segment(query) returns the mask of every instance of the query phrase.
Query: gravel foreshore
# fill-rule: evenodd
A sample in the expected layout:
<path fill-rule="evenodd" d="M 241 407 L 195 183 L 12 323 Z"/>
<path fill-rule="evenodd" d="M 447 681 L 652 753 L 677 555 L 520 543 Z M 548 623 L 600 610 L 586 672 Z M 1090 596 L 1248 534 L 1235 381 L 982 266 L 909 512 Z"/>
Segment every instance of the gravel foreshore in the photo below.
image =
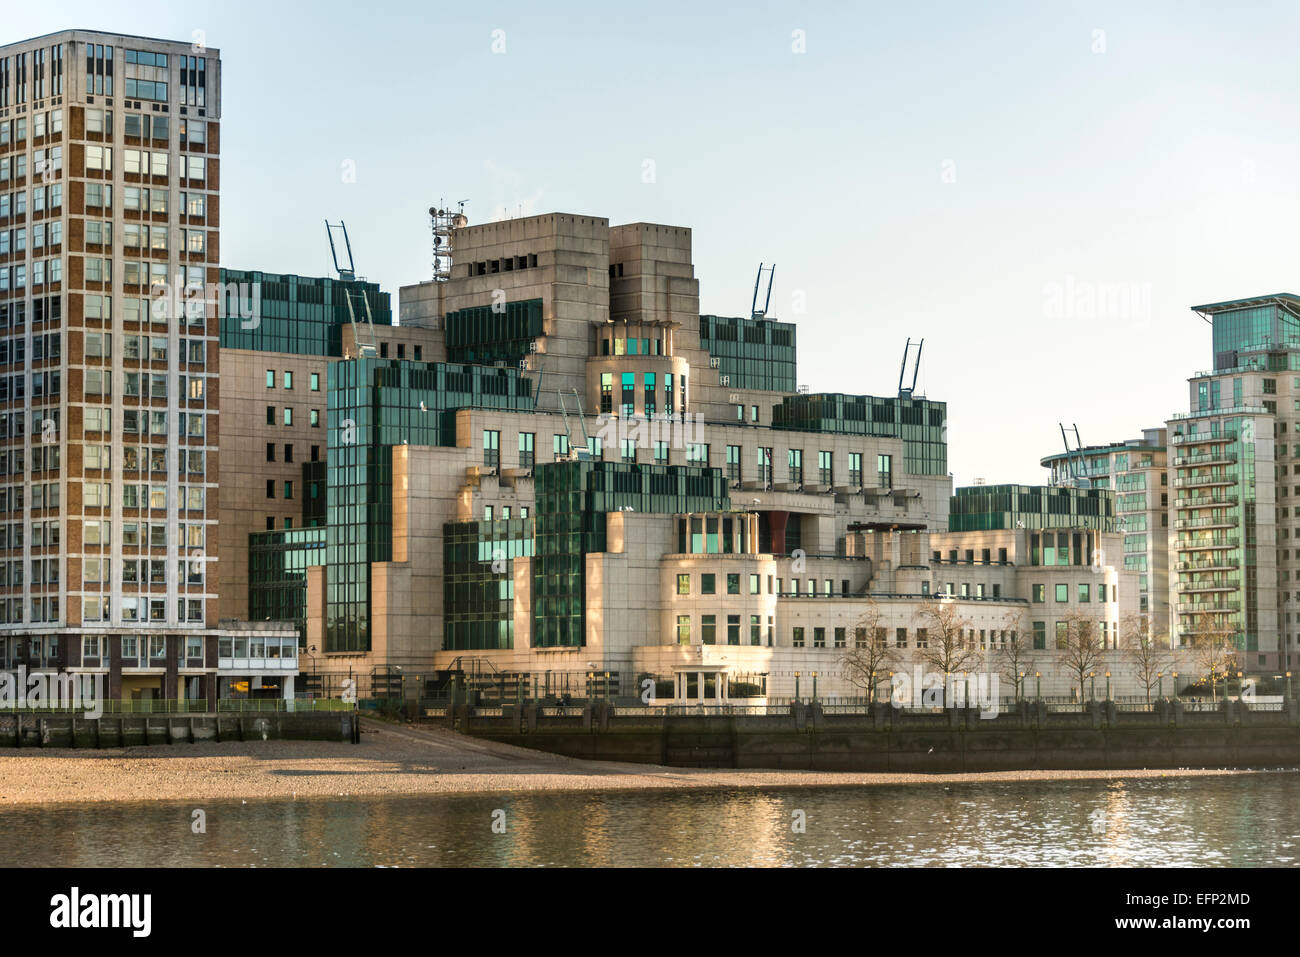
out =
<path fill-rule="evenodd" d="M 1018 771 L 956 774 L 860 773 L 707 770 L 580 760 L 467 737 L 446 730 L 392 725 L 365 719 L 361 744 L 312 741 L 223 742 L 104 750 L 0 749 L 0 806 L 88 802 L 249 798 L 299 798 L 397 794 L 513 791 L 736 787 L 753 788 L 1046 780 L 1125 779 L 1253 773 L 1215 769 L 1092 771 Z"/>

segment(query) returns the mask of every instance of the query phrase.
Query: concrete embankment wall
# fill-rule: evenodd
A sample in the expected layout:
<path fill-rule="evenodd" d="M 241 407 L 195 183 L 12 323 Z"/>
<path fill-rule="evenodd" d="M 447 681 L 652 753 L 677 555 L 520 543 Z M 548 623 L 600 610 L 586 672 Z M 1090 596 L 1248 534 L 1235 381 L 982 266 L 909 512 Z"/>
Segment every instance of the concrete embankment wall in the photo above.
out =
<path fill-rule="evenodd" d="M 501 716 L 485 717 L 459 706 L 446 718 L 452 726 L 469 735 L 580 758 L 688 767 L 942 773 L 1037 769 L 1239 768 L 1300 766 L 1300 715 L 1293 700 L 1280 712 L 1251 712 L 1232 702 L 1217 712 L 1186 712 L 1175 702 L 1161 702 L 1153 712 L 1119 712 L 1109 703 L 1095 703 L 1082 712 L 1050 713 L 1041 704 L 1025 701 L 1017 711 L 984 720 L 975 710 L 954 709 L 938 714 L 906 714 L 882 705 L 872 713 L 824 714 L 818 706 L 793 706 L 788 714 L 708 716 L 612 710 L 595 701 L 581 716 L 545 716 L 535 707 L 505 708 Z"/>
<path fill-rule="evenodd" d="M 320 740 L 358 743 L 360 739 L 359 716 L 350 712 L 310 714 L 268 713 L 197 715 L 188 714 L 126 715 L 107 715 L 92 719 L 66 714 L 45 715 L 19 712 L 0 713 L 0 748 L 104 748 L 191 743 L 205 741 Z"/>

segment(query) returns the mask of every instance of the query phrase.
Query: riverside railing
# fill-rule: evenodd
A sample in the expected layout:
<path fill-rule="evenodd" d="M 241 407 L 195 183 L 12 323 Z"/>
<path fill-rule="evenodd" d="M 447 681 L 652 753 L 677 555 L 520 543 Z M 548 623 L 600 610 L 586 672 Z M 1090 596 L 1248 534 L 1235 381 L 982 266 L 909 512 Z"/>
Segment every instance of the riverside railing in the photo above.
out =
<path fill-rule="evenodd" d="M 164 699 L 132 700 L 104 699 L 97 702 L 84 702 L 76 708 L 66 704 L 44 705 L 0 706 L 0 713 L 20 711 L 24 713 L 77 714 L 97 709 L 106 715 L 119 714 L 180 714 L 349 712 L 355 709 L 353 704 L 336 699 L 218 699 L 214 701 L 207 699 Z"/>

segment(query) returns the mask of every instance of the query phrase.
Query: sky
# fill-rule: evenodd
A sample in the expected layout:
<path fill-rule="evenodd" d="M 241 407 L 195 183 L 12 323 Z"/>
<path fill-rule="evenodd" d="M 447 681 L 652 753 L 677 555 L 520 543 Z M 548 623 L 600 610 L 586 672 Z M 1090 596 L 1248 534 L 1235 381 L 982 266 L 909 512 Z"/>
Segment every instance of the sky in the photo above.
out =
<path fill-rule="evenodd" d="M 926 339 L 917 390 L 948 403 L 949 464 L 956 483 L 1045 483 L 1040 458 L 1063 448 L 1058 423 L 1076 424 L 1087 446 L 1131 439 L 1188 407 L 1187 377 L 1212 365 L 1209 328 L 1190 306 L 1300 288 L 1284 227 L 1300 214 L 1297 58 L 1279 52 L 1300 26 L 1300 4 L 1167 2 L 657 3 L 224 2 L 66 0 L 56 5 L 9 5 L 0 43 L 72 27 L 203 41 L 223 56 L 222 265 L 273 272 L 332 273 L 324 220 L 347 221 L 359 273 L 391 291 L 431 277 L 430 205 L 464 199 L 471 223 L 556 211 L 691 227 L 702 313 L 747 315 L 759 262 L 776 265 L 770 316 L 799 323 L 799 380 L 812 390 L 893 395 L 907 338 Z"/>

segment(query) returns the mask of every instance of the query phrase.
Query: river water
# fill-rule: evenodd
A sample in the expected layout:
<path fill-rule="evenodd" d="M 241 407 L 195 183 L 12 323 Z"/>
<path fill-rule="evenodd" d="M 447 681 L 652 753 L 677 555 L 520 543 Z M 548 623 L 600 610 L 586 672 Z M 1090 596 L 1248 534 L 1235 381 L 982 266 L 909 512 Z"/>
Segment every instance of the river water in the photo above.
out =
<path fill-rule="evenodd" d="M 737 789 L 339 798 L 333 799 L 64 805 L 0 810 L 0 863 L 10 866 L 151 867 L 638 866 L 1295 866 L 1300 857 L 1300 773 L 1278 772 L 1214 777 L 1088 781 L 890 785 L 757 790 Z M 195 810 L 202 810 L 205 833 L 194 833 Z"/>

